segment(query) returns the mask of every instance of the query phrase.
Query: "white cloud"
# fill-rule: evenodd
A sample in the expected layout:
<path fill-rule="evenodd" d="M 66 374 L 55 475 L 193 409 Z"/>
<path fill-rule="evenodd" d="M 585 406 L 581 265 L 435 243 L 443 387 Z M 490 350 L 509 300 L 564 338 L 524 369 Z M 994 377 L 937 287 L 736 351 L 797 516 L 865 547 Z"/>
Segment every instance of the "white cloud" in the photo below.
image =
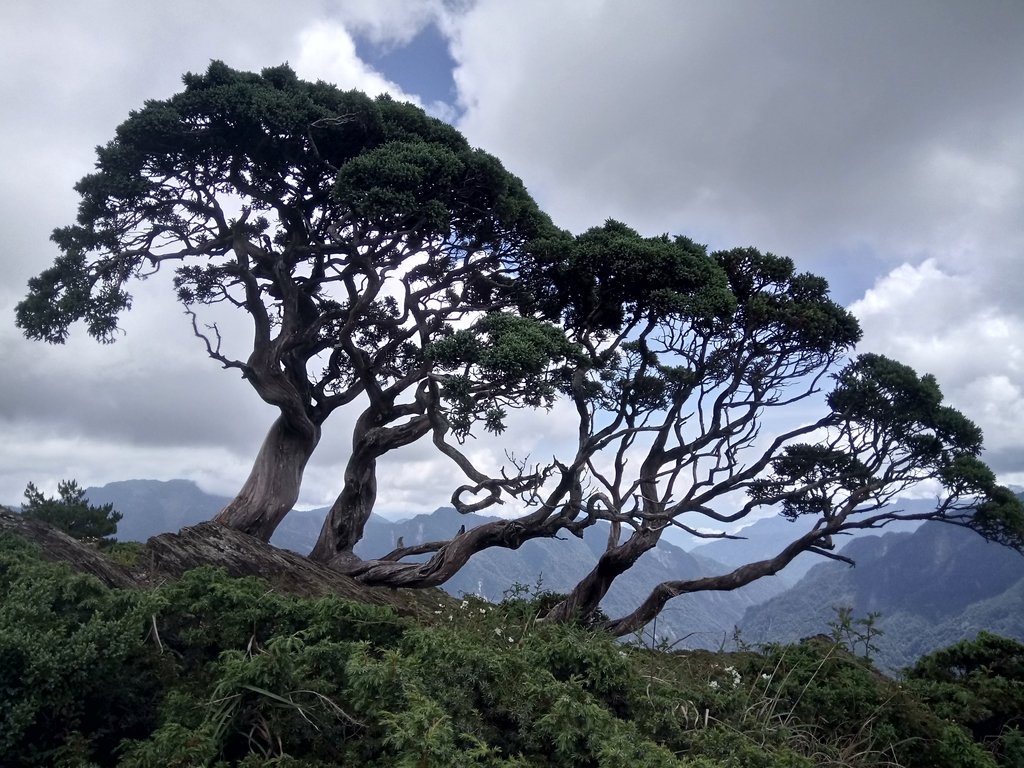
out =
<path fill-rule="evenodd" d="M 862 299 L 851 306 L 851 310 L 860 320 L 865 331 L 861 349 L 881 352 L 937 377 L 948 401 L 978 423 L 985 432 L 988 455 L 996 469 L 1005 472 L 1019 471 L 1024 423 L 1024 318 L 987 302 L 986 278 L 973 273 L 953 274 L 943 271 L 933 259 L 916 266 L 903 264 L 879 280 Z"/>
<path fill-rule="evenodd" d="M 618 216 L 645 232 L 682 232 L 719 246 L 752 245 L 794 256 L 802 266 L 823 269 L 838 282 L 853 270 L 829 260 L 836 250 L 867 246 L 878 265 L 949 253 L 950 237 L 989 230 L 972 245 L 986 250 L 1019 230 L 1014 214 L 1024 203 L 1020 183 L 1024 111 L 1012 94 L 1024 88 L 1019 40 L 1024 31 L 1024 12 L 1008 5 L 990 6 L 988 13 L 947 2 L 939 14 L 931 3 L 873 4 L 670 3 L 618 4 L 520 2 L 513 5 L 482 0 L 457 27 L 453 52 L 460 65 L 455 75 L 466 112 L 460 124 L 473 141 L 496 153 L 519 174 L 560 222 L 576 230 Z"/>
<path fill-rule="evenodd" d="M 299 76 L 311 80 L 321 79 L 333 83 L 346 90 L 352 89 L 361 90 L 372 96 L 386 93 L 403 100 L 410 99 L 398 85 L 388 80 L 368 66 L 357 56 L 354 41 L 343 23 L 326 20 L 317 20 L 301 31 L 298 37 L 298 57 L 292 64 Z"/>
<path fill-rule="evenodd" d="M 864 348 L 886 352 L 938 377 L 949 399 L 985 426 L 990 460 L 1004 472 L 1024 467 L 1019 401 L 1011 385 L 1021 380 L 1021 332 L 1024 328 L 1024 231 L 1019 216 L 1024 207 L 1024 104 L 1014 95 L 1024 90 L 1024 8 L 1013 3 L 970 7 L 954 2 L 765 4 L 655 2 L 629 5 L 529 0 L 512 4 L 481 0 L 456 27 L 453 46 L 466 133 L 517 172 L 560 224 L 578 230 L 614 216 L 647 233 L 682 233 L 720 248 L 748 244 L 794 257 L 799 268 L 822 272 L 865 322 Z"/>
<path fill-rule="evenodd" d="M 298 56 L 290 63 L 300 77 L 310 80 L 322 80 L 332 83 L 345 90 L 360 90 L 372 96 L 388 94 L 397 100 L 413 103 L 425 109 L 429 114 L 442 119 L 452 119 L 452 107 L 441 102 L 424 103 L 418 96 L 406 92 L 397 84 L 389 80 L 364 62 L 358 57 L 354 41 L 347 27 L 341 22 L 329 20 L 317 20 L 300 32 L 298 36 Z"/>
<path fill-rule="evenodd" d="M 409 42 L 425 27 L 430 24 L 444 25 L 449 13 L 446 4 L 440 0 L 336 0 L 335 9 L 347 27 L 366 36 L 373 43 L 384 46 L 400 46 Z"/>

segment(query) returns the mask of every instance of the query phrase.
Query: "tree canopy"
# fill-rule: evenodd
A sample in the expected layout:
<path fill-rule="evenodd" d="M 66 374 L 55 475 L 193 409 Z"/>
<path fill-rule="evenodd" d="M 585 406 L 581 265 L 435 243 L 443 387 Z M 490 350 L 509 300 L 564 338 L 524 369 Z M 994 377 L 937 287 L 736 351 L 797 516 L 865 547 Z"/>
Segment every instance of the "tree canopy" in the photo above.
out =
<path fill-rule="evenodd" d="M 319 547 L 325 557 L 355 544 L 375 499 L 374 461 L 385 452 L 418 439 L 429 431 L 428 406 L 439 394 L 427 385 L 435 365 L 431 352 L 467 313 L 497 312 L 516 305 L 518 257 L 522 245 L 550 225 L 521 185 L 495 158 L 471 147 L 457 131 L 408 104 L 299 80 L 286 65 L 251 75 L 214 62 L 203 75 L 186 75 L 184 91 L 164 101 L 150 101 L 121 125 L 110 143 L 98 149 L 97 170 L 76 185 L 81 198 L 77 223 L 53 232 L 60 254 L 52 267 L 30 281 L 28 297 L 17 307 L 17 322 L 29 337 L 60 343 L 79 319 L 100 342 L 115 340 L 119 314 L 131 306 L 130 282 L 150 277 L 173 263 L 175 289 L 211 359 L 240 372 L 263 400 L 280 409 L 247 483 L 221 517 L 224 522 L 267 539 L 297 498 L 303 467 L 319 441 L 321 424 L 339 407 L 366 402 L 357 426 L 345 487 Z M 503 385 L 519 393 L 530 388 L 515 381 L 516 354 L 537 357 L 529 344 L 503 345 L 505 369 L 493 388 L 475 383 L 472 399 L 489 407 L 475 410 L 459 397 L 458 428 L 479 412 L 492 430 L 501 428 L 497 409 Z M 247 357 L 233 357 L 217 325 L 200 321 L 199 311 L 218 304 L 247 313 L 253 332 Z M 476 327 L 492 336 L 500 329 L 496 320 Z"/>
<path fill-rule="evenodd" d="M 186 75 L 184 92 L 134 111 L 98 155 L 97 169 L 76 186 L 82 198 L 77 223 L 55 231 L 56 263 L 33 280 L 17 311 L 17 322 L 29 337 L 60 343 L 77 320 L 100 342 L 116 339 L 118 316 L 132 305 L 128 285 L 174 265 L 174 287 L 208 356 L 239 372 L 279 413 L 238 496 L 216 518 L 266 540 L 297 499 L 304 466 L 317 446 L 325 419 L 342 406 L 358 410 L 338 495 L 311 556 L 372 585 L 440 585 L 478 552 L 607 523 L 610 537 L 596 565 L 549 613 L 549 619 L 598 621 L 598 604 L 615 580 L 674 527 L 698 536 L 770 511 L 812 523 L 779 553 L 728 572 L 686 582 L 668 577 L 628 615 L 600 621 L 613 633 L 629 633 L 653 618 L 671 598 L 694 591 L 733 589 L 778 571 L 805 550 L 844 560 L 834 549 L 836 536 L 898 520 L 933 519 L 972 528 L 988 538 L 1020 548 L 1024 537 L 1022 506 L 981 461 L 982 432 L 944 401 L 936 380 L 876 354 L 852 355 L 861 333 L 855 317 L 831 299 L 824 278 L 798 271 L 791 259 L 747 247 L 713 252 L 685 237 L 647 237 L 614 220 L 576 235 L 557 229 L 500 161 L 470 146 L 457 131 L 413 106 L 301 80 L 286 66 L 244 74 L 215 61 L 203 75 Z M 467 480 L 452 492 L 452 504 L 464 513 L 511 501 L 518 514 L 458 533 L 449 540 L 402 546 L 378 560 L 362 561 L 352 553 L 377 498 L 377 459 L 427 437 L 440 454 L 455 463 Z M 532 462 L 509 446 L 506 466 L 482 466 L 464 446 L 477 428 L 501 435 L 512 410 L 556 404 L 574 444 L 567 452 Z M 252 336 L 242 357 L 206 314 L 219 306 L 238 309 L 251 320 Z M 926 514 L 904 514 L 894 501 L 921 483 L 936 491 L 936 506 Z"/>

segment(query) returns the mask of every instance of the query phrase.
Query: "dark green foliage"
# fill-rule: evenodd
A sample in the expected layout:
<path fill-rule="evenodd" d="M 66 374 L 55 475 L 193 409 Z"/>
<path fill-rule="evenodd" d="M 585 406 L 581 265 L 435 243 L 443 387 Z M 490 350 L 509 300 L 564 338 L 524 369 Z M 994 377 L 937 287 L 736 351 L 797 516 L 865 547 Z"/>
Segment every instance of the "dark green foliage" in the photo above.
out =
<path fill-rule="evenodd" d="M 975 740 L 991 749 L 1001 765 L 1008 768 L 1021 765 L 1024 756 L 1024 643 L 983 632 L 972 640 L 966 640 L 922 658 L 907 673 L 908 680 L 921 697 L 941 716 L 970 730 Z"/>
<path fill-rule="evenodd" d="M 483 421 L 485 429 L 497 435 L 504 431 L 507 408 L 549 407 L 554 403 L 558 380 L 552 371 L 553 363 L 572 358 L 576 350 L 559 329 L 538 320 L 506 312 L 492 312 L 480 318 L 471 328 L 460 330 L 433 343 L 427 351 L 440 370 L 453 372 L 446 377 L 442 394 L 452 407 L 447 417 L 453 431 L 459 437 L 466 437 L 474 422 Z"/>
<path fill-rule="evenodd" d="M 737 667 L 743 679 L 752 678 L 759 718 L 777 722 L 778 727 L 793 730 L 795 741 L 812 740 L 836 763 L 855 757 L 865 762 L 850 760 L 850 764 L 899 765 L 908 768 L 928 768 L 962 766 L 981 768 L 991 765 L 988 755 L 965 731 L 943 720 L 901 686 L 881 676 L 863 659 L 854 657 L 829 639 L 817 636 L 795 645 L 767 647 L 761 655 L 744 657 Z"/>
<path fill-rule="evenodd" d="M 1020 497 L 1008 488 L 992 484 L 991 471 L 979 462 L 963 462 L 954 468 L 964 484 L 989 485 L 988 498 L 976 508 L 970 526 L 987 539 L 1024 551 L 1021 543 L 1024 539 L 1024 516 L 1021 512 L 1022 503 Z"/>
<path fill-rule="evenodd" d="M 754 498 L 773 498 L 782 497 L 782 514 L 792 521 L 801 515 L 831 514 L 835 505 L 833 500 L 837 489 L 847 494 L 872 481 L 872 472 L 865 464 L 845 451 L 832 449 L 823 445 L 800 444 L 788 447 L 772 462 L 773 474 L 771 478 L 754 481 L 751 485 L 751 491 Z M 808 487 L 799 494 L 787 493 L 787 489 L 798 484 L 804 484 Z"/>
<path fill-rule="evenodd" d="M 121 313 L 131 308 L 130 284 L 172 268 L 174 289 L 210 359 L 240 372 L 259 396 L 280 411 L 244 489 L 219 514 L 219 521 L 267 540 L 298 497 L 302 473 L 320 438 L 322 425 L 335 410 L 358 402 L 364 411 L 353 427 L 353 451 L 338 502 L 314 555 L 324 561 L 353 547 L 374 504 L 376 459 L 423 437 L 445 419 L 441 384 L 452 373 L 453 422 L 462 437 L 478 419 L 491 432 L 501 431 L 507 407 L 551 405 L 554 389 L 546 370 L 559 360 L 542 358 L 553 344 L 501 345 L 487 360 L 451 361 L 444 372 L 435 371 L 428 347 L 454 333 L 464 317 L 516 309 L 530 291 L 521 264 L 526 243 L 554 229 L 520 182 L 493 157 L 471 147 L 458 131 L 409 104 L 300 80 L 287 65 L 250 74 L 213 61 L 205 73 L 185 75 L 183 91 L 133 111 L 109 143 L 97 149 L 96 169 L 75 186 L 81 198 L 76 222 L 52 233 L 58 251 L 53 266 L 29 281 L 29 293 L 16 309 L 17 323 L 28 337 L 62 344 L 78 320 L 100 342 L 114 341 Z M 215 305 L 232 306 L 247 316 L 253 328 L 240 347 L 199 316 Z"/>
<path fill-rule="evenodd" d="M 976 455 L 982 447 L 981 430 L 955 409 L 942 405 L 942 394 L 934 377 L 930 375 L 918 376 L 911 368 L 878 355 L 866 354 L 859 357 L 836 376 L 837 386 L 829 397 L 829 404 L 837 414 L 853 422 L 886 424 L 895 439 L 918 460 L 934 460 L 962 455 Z M 943 456 L 943 451 L 951 451 L 951 455 Z"/>
<path fill-rule="evenodd" d="M 704 326 L 727 317 L 736 305 L 725 275 L 708 256 L 705 248 L 684 237 L 663 237 L 643 238 L 624 224 L 610 220 L 602 227 L 593 228 L 574 239 L 564 235 L 534 242 L 530 248 L 544 272 L 537 287 L 544 311 L 553 316 L 563 315 L 566 327 L 577 333 L 590 329 L 613 334 L 636 317 L 654 320 L 676 316 L 689 319 Z"/>
<path fill-rule="evenodd" d="M 176 282 L 181 300 L 187 305 L 220 301 L 243 283 L 263 296 L 245 295 L 246 309 L 260 313 L 258 302 L 290 315 L 296 290 L 309 311 L 337 315 L 343 308 L 322 289 L 337 279 L 324 256 L 326 249 L 351 256 L 354 248 L 373 247 L 383 275 L 413 252 L 430 253 L 425 269 L 437 278 L 450 272 L 468 249 L 501 248 L 520 242 L 550 226 L 517 179 L 507 173 L 496 159 L 472 148 L 456 130 L 411 105 L 299 80 L 287 65 L 256 74 L 236 71 L 215 61 L 205 73 L 184 76 L 185 90 L 165 101 L 149 101 L 118 128 L 114 140 L 98 150 L 97 170 L 75 186 L 81 197 L 77 224 L 55 230 L 53 237 L 61 252 L 52 268 L 30 281 L 30 294 L 18 307 L 18 323 L 30 337 L 62 343 L 72 322 L 84 319 L 91 335 L 106 342 L 113 339 L 119 313 L 131 306 L 125 285 L 161 259 L 181 261 Z M 240 219 L 228 221 L 218 202 L 224 194 L 238 195 L 246 209 Z M 351 258 L 346 275 L 373 269 Z M 238 263 L 232 250 L 245 241 L 246 263 Z M 305 343 L 315 343 L 319 334 L 315 328 Z M 300 264 L 312 274 L 295 277 Z M 373 312 L 373 301 L 359 309 Z"/>
<path fill-rule="evenodd" d="M 833 377 L 836 386 L 826 399 L 833 413 L 821 424 L 831 432 L 828 437 L 815 443 L 790 445 L 771 461 L 772 473 L 749 484 L 754 501 L 781 503 L 783 513 L 792 520 L 801 515 L 819 516 L 832 533 L 848 528 L 871 527 L 887 516 L 883 508 L 894 500 L 889 484 L 898 478 L 897 489 L 928 480 L 940 481 L 946 492 L 930 514 L 910 516 L 906 519 L 937 519 L 972 528 L 991 540 L 1020 549 L 1024 540 L 1024 505 L 1007 489 L 997 485 L 994 473 L 978 458 L 982 448 L 982 431 L 959 411 L 943 403 L 943 396 L 933 375 L 919 375 L 905 365 L 876 354 L 861 354 Z M 856 514 L 864 514 L 865 521 L 857 521 Z"/>
<path fill-rule="evenodd" d="M 85 495 L 85 490 L 79 487 L 75 480 L 58 482 L 58 497 L 46 497 L 30 482 L 25 491 L 26 502 L 22 507 L 22 515 L 45 522 L 67 533 L 76 539 L 93 541 L 102 540 L 109 542 L 117 529 L 117 523 L 122 519 L 122 514 L 114 511 L 112 503 L 96 506 L 90 505 Z"/>
<path fill-rule="evenodd" d="M 536 623 L 541 607 L 517 597 L 508 608 L 473 599 L 439 602 L 433 622 L 416 624 L 378 608 L 331 599 L 304 600 L 277 594 L 258 579 L 231 579 L 212 569 L 200 569 L 150 592 L 122 592 L 37 559 L 32 547 L 8 536 L 0 540 L 0 717 L 0 764 L 7 766 L 108 766 L 168 768 L 200 765 L 303 768 L 326 766 L 526 766 L 740 768 L 810 768 L 821 765 L 991 768 L 1014 765 L 1020 753 L 1021 645 L 988 635 L 923 660 L 905 686 L 890 680 L 825 638 L 729 655 L 698 652 L 675 654 L 622 645 L 608 636 L 565 625 Z M 970 734 L 978 726 L 977 739 L 999 734 L 988 753 Z"/>
<path fill-rule="evenodd" d="M 89 755 L 103 765 L 114 765 L 110 755 L 121 739 L 146 735 L 155 725 L 159 695 L 160 660 L 150 653 L 145 640 L 152 606 L 150 596 L 110 591 L 96 579 L 71 573 L 66 567 L 38 560 L 31 546 L 6 535 L 0 537 L 0 756 L 0 764 L 11 767 L 53 765 L 58 754 L 79 753 L 83 765 Z"/>

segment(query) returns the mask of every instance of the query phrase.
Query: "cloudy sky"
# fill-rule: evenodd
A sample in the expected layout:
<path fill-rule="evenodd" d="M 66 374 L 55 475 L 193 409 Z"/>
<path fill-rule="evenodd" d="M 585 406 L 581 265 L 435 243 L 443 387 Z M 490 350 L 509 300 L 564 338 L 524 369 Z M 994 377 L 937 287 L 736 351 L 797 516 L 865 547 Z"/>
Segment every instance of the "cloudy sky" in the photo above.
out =
<path fill-rule="evenodd" d="M 121 340 L 102 347 L 78 331 L 63 348 L 22 340 L 12 314 L 29 278 L 52 263 L 49 231 L 74 219 L 77 201 L 72 188 L 131 109 L 178 91 L 183 72 L 204 70 L 212 58 L 251 71 L 288 61 L 302 77 L 412 100 L 458 126 L 473 143 L 500 157 L 562 227 L 577 231 L 616 217 L 646 234 L 685 234 L 714 248 L 750 245 L 792 257 L 800 267 L 827 276 L 837 299 L 855 312 L 866 329 L 862 349 L 883 352 L 937 376 L 948 398 L 985 428 L 988 460 L 1004 482 L 1024 483 L 1024 4 L 1017 0 L 832 1 L 528 0 L 249 2 L 239 3 L 36 0 L 0 4 L 0 94 L 2 98 L 0 190 L 5 276 L 0 291 L 0 502 L 17 502 L 30 479 L 50 491 L 62 477 L 93 485 L 129 478 L 193 478 L 207 491 L 230 495 L 240 486 L 273 414 L 236 376 L 206 359 L 167 283 L 154 279 L 139 288 Z M 424 511 L 444 502 L 453 477 L 422 447 L 383 467 L 381 510 L 395 513 Z M 334 500 L 346 451 L 345 418 L 334 418 L 309 470 L 301 503 L 318 506 Z M 534 418 L 518 430 L 525 447 L 544 451 L 543 433 L 559 420 Z"/>

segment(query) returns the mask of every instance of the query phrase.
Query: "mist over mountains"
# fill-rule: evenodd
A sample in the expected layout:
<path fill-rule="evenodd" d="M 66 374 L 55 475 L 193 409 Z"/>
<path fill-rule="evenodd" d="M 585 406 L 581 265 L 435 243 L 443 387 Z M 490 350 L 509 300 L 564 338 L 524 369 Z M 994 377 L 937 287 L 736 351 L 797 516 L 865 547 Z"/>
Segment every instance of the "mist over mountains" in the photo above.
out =
<path fill-rule="evenodd" d="M 828 631 L 838 606 L 851 607 L 856 618 L 879 612 L 878 664 L 891 670 L 907 665 L 922 654 L 985 630 L 1024 640 L 1024 556 L 984 540 L 972 532 L 938 523 L 868 534 L 837 542 L 841 552 L 858 562 L 855 568 L 806 553 L 780 574 L 735 591 L 695 593 L 670 602 L 654 626 L 647 629 L 646 641 L 666 639 L 681 648 L 729 648 L 737 626 L 745 643 L 784 642 Z M 607 525 L 596 525 L 579 538 L 567 534 L 556 540 L 530 540 L 517 550 L 491 549 L 478 554 L 442 588 L 455 596 L 472 593 L 495 602 L 517 587 L 565 592 L 590 570 L 607 544 Z M 777 552 L 805 529 L 781 517 L 768 517 L 740 530 L 741 540 L 697 540 L 688 550 L 664 540 L 617 581 L 601 606 L 610 617 L 629 612 L 660 581 L 720 574 Z M 130 480 L 86 490 L 92 504 L 112 503 L 124 515 L 116 535 L 122 540 L 139 540 L 212 518 L 230 499 L 206 494 L 190 481 Z M 461 514 L 450 508 L 397 521 L 371 516 L 355 553 L 367 559 L 393 551 L 401 537 L 406 545 L 451 538 L 463 523 L 470 529 L 495 518 Z M 290 512 L 274 535 L 272 544 L 304 554 L 312 548 L 326 515 L 326 509 Z M 928 505 L 927 501 L 907 503 L 908 507 Z"/>

